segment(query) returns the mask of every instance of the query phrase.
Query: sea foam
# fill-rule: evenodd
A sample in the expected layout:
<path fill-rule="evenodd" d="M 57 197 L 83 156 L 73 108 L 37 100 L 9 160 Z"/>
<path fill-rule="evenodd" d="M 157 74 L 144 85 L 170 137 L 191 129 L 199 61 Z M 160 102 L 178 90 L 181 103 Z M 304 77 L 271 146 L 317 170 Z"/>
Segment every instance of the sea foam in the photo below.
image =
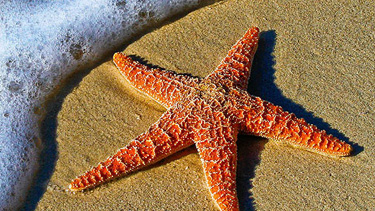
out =
<path fill-rule="evenodd" d="M 184 11 L 190 10 L 203 1 L 195 0 L 99 0 L 41 1 L 12 1 L 0 2 L 1 11 L 0 16 L 0 179 L 0 209 L 4 210 L 19 208 L 24 200 L 28 190 L 32 183 L 34 175 L 38 168 L 38 156 L 43 145 L 39 135 L 40 131 L 39 123 L 44 113 L 43 103 L 47 97 L 65 77 L 75 70 L 98 60 L 104 55 L 112 52 L 117 49 L 133 36 L 152 24 L 156 24 L 167 18 Z"/>

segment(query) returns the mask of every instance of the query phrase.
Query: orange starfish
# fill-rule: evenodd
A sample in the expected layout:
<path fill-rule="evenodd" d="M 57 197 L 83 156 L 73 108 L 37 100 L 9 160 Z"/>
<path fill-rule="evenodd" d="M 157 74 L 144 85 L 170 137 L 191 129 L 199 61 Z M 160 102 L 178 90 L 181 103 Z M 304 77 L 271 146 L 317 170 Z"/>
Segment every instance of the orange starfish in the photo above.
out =
<path fill-rule="evenodd" d="M 113 58 L 114 62 L 125 78 L 138 89 L 146 93 L 168 109 L 146 132 L 138 136 L 127 145 L 105 161 L 72 181 L 69 188 L 73 191 L 78 191 L 93 187 L 156 162 L 182 149 L 195 144 L 201 158 L 207 182 L 211 195 L 221 210 L 238 210 L 239 206 L 236 192 L 236 172 L 237 152 L 236 139 L 239 132 L 280 140 L 307 150 L 331 156 L 348 156 L 353 149 L 350 145 L 305 122 L 294 115 L 271 103 L 254 96 L 249 95 L 246 91 L 252 60 L 258 46 L 259 29 L 255 27 L 248 30 L 244 36 L 234 45 L 215 71 L 203 79 L 179 74 L 174 72 L 150 68 L 135 61 L 121 53 L 116 53 Z"/>

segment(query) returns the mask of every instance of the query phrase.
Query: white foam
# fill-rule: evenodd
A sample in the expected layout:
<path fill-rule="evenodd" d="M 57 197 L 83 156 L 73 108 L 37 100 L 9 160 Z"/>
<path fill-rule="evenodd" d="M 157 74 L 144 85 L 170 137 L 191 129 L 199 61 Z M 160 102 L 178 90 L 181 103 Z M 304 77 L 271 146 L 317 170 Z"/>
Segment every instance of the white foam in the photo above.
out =
<path fill-rule="evenodd" d="M 160 22 L 164 19 L 182 11 L 196 6 L 199 0 L 164 0 L 160 1 L 146 0 L 99 0 L 95 1 L 87 0 L 73 0 L 69 1 L 32 1 L 27 3 L 23 1 L 12 1 L 0 2 L 1 11 L 0 16 L 0 179 L 0 209 L 14 209 L 20 207 L 31 184 L 33 176 L 37 169 L 39 148 L 38 143 L 40 129 L 38 123 L 43 114 L 42 104 L 49 93 L 69 74 L 78 67 L 99 59 L 101 55 L 108 53 L 119 47 L 134 34 L 145 28 L 147 24 Z"/>

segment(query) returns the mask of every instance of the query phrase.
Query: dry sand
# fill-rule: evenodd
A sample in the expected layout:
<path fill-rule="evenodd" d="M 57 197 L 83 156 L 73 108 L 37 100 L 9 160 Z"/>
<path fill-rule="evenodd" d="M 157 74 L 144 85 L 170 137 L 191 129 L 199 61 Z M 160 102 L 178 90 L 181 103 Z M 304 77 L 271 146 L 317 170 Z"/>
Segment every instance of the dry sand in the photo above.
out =
<path fill-rule="evenodd" d="M 204 77 L 214 69 L 230 48 L 251 25 L 259 26 L 262 33 L 250 81 L 249 92 L 281 106 L 334 135 L 354 145 L 356 151 L 353 156 L 339 159 L 327 157 L 283 145 L 271 140 L 248 136 L 239 136 L 238 193 L 242 210 L 323 210 L 358 210 L 375 209 L 375 167 L 374 113 L 375 103 L 375 72 L 374 41 L 375 37 L 374 4 L 344 1 L 331 3 L 310 1 L 224 1 L 195 11 L 142 37 L 125 48 L 125 53 L 138 56 L 151 64 L 175 71 Z M 56 164 L 50 171 L 51 177 L 47 188 L 35 207 L 39 210 L 216 210 L 205 183 L 199 156 L 193 146 L 146 169 L 86 192 L 73 195 L 64 192 L 71 180 L 110 155 L 148 128 L 164 112 L 164 108 L 136 90 L 122 78 L 112 62 L 108 61 L 89 72 L 71 91 L 68 87 L 61 108 L 57 106 L 58 114 L 54 121 L 56 131 L 50 135 L 56 147 Z M 54 156 L 42 158 L 54 162 Z"/>

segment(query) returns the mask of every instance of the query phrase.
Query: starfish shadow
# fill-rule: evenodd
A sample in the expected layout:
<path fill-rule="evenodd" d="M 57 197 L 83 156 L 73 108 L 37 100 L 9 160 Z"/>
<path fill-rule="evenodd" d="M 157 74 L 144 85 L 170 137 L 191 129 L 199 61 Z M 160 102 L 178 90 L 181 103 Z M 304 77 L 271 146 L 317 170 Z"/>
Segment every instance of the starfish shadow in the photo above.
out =
<path fill-rule="evenodd" d="M 353 146 L 355 155 L 363 151 L 363 147 L 350 141 L 344 134 L 335 129 L 331 128 L 329 124 L 325 122 L 320 118 L 313 115 L 313 113 L 307 111 L 300 105 L 285 97 L 274 82 L 275 78 L 274 76 L 275 70 L 273 67 L 276 63 L 272 54 L 276 43 L 276 32 L 273 30 L 261 32 L 257 52 L 255 55 L 250 77 L 248 89 L 249 93 L 280 106 L 285 110 L 294 113 L 297 117 L 305 119 L 308 123 L 316 125 L 320 129 L 325 130 L 329 133 Z M 255 203 L 251 191 L 253 186 L 251 181 L 255 176 L 255 167 L 260 163 L 260 154 L 264 147 L 266 141 L 258 141 L 260 140 L 266 140 L 258 137 L 246 136 L 239 136 L 238 149 L 238 172 L 237 181 L 238 193 L 241 209 L 242 210 L 255 210 Z M 249 139 L 255 140 L 255 142 L 248 142 Z"/>
<path fill-rule="evenodd" d="M 251 74 L 249 82 L 248 92 L 268 101 L 280 106 L 285 110 L 294 113 L 297 117 L 305 119 L 308 123 L 316 125 L 319 129 L 324 130 L 328 133 L 352 145 L 354 149 L 354 153 L 351 155 L 355 155 L 363 151 L 363 148 L 357 144 L 352 142 L 343 134 L 337 130 L 330 127 L 328 123 L 324 122 L 321 118 L 317 117 L 311 112 L 306 111 L 301 105 L 295 103 L 283 95 L 281 90 L 276 86 L 274 81 L 275 79 L 274 75 L 275 71 L 273 67 L 276 63 L 272 54 L 276 43 L 276 32 L 273 30 L 261 32 L 257 53 L 254 58 Z"/>
<path fill-rule="evenodd" d="M 260 163 L 260 157 L 261 153 L 264 148 L 265 144 L 267 143 L 267 139 L 257 137 L 253 136 L 243 135 L 239 135 L 237 144 L 238 148 L 237 152 L 238 156 L 237 174 L 237 178 L 236 182 L 239 202 L 240 206 L 240 210 L 244 210 L 249 211 L 255 210 L 255 203 L 254 198 L 252 195 L 251 190 L 253 187 L 252 180 L 255 176 L 255 170 L 256 166 Z"/>
<path fill-rule="evenodd" d="M 150 68 L 159 69 L 165 71 L 171 71 L 157 65 L 151 63 L 147 60 L 146 59 L 141 57 L 137 55 L 129 55 L 129 57 L 133 60 L 138 62 Z M 183 75 L 188 76 L 194 78 L 200 78 L 197 76 L 195 76 L 189 73 L 179 73 L 175 72 L 172 70 L 172 72 L 176 73 L 178 75 Z"/>

